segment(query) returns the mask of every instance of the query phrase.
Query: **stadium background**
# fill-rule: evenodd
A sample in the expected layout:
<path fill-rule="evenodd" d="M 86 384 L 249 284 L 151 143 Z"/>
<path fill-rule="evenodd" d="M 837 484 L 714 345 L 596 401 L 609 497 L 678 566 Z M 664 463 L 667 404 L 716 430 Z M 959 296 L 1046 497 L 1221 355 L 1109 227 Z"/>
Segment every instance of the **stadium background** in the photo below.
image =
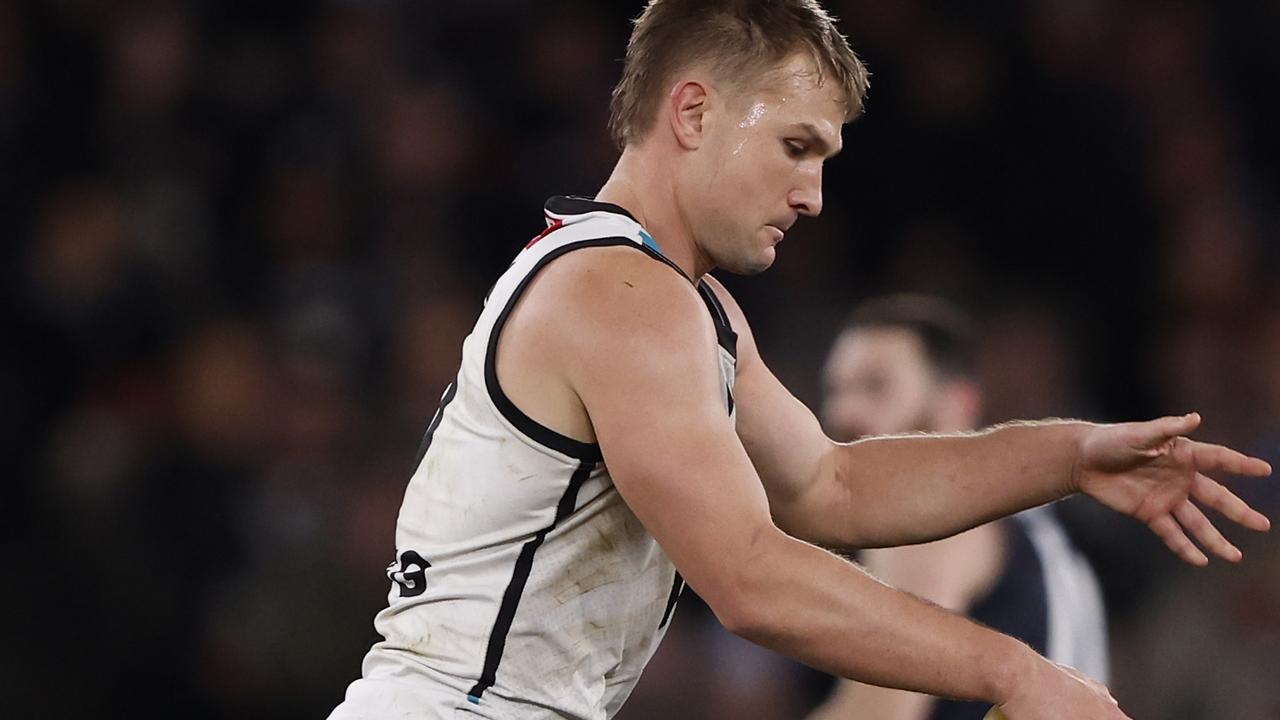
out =
<path fill-rule="evenodd" d="M 595 192 L 616 158 L 605 129 L 608 96 L 638 3 L 511 0 L 229 3 L 206 1 L 0 0 L 0 215 L 3 219 L 4 335 L 0 379 L 8 478 L 0 505 L 0 665 L 6 715 L 17 717 L 135 717 L 152 711 L 192 718 L 322 718 L 355 675 L 386 591 L 394 517 L 419 437 L 458 361 L 459 346 L 490 283 L 541 224 L 540 203 L 550 194 Z M 823 217 L 795 227 L 770 273 L 728 282 L 746 309 L 767 362 L 811 406 L 819 399 L 818 369 L 831 334 L 852 301 L 885 290 L 935 291 L 962 303 L 982 319 L 990 420 L 1057 415 L 1113 421 L 1197 409 L 1207 417 L 1202 436 L 1280 460 L 1280 298 L 1277 293 L 1280 168 L 1280 4 L 1094 0 L 968 3 L 829 1 L 874 75 L 867 116 L 846 129 L 844 154 L 828 166 Z M 1229 532 L 1247 552 L 1243 567 L 1182 568 L 1142 527 L 1072 500 L 1059 509 L 1101 573 L 1113 628 L 1116 695 L 1136 718 L 1280 718 L 1280 541 Z M 687 597 L 659 664 L 645 678 L 627 718 L 796 718 L 821 689 L 821 680 L 710 631 L 705 610 Z M 1236 487 L 1273 518 L 1280 516 L 1280 485 L 1258 481 Z"/>

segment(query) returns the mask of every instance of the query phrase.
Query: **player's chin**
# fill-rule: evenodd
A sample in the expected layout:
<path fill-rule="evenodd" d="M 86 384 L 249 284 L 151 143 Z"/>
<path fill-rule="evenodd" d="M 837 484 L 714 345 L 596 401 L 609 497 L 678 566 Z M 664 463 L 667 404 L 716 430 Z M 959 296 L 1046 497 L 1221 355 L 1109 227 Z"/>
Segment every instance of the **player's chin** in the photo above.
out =
<path fill-rule="evenodd" d="M 752 275 L 762 273 L 772 265 L 776 257 L 776 249 L 771 246 L 766 248 L 762 248 L 748 256 L 738 258 L 732 265 L 722 263 L 718 266 L 736 275 Z"/>
<path fill-rule="evenodd" d="M 773 265 L 777 255 L 776 245 L 771 244 L 763 249 L 757 254 L 755 259 L 757 262 L 754 269 L 751 274 L 759 273 L 768 269 Z"/>

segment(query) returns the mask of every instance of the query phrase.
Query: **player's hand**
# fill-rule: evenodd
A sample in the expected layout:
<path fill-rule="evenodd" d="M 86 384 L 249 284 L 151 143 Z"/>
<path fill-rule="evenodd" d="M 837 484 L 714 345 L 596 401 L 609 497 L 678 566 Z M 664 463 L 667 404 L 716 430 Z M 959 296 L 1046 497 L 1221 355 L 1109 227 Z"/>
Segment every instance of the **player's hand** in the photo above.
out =
<path fill-rule="evenodd" d="M 1178 417 L 1165 417 L 1147 422 L 1091 426 L 1082 441 L 1073 479 L 1077 488 L 1108 507 L 1134 517 L 1148 525 L 1174 553 L 1190 564 L 1204 566 L 1209 558 L 1187 537 L 1187 530 L 1206 548 L 1221 558 L 1235 563 L 1243 554 L 1224 537 L 1198 506 L 1207 506 L 1240 525 L 1256 531 L 1268 531 L 1271 522 L 1206 473 L 1223 473 L 1246 476 L 1266 476 L 1272 472 L 1269 464 L 1226 447 L 1194 441 L 1184 436 L 1200 426 L 1200 415 L 1193 413 Z"/>
<path fill-rule="evenodd" d="M 1011 698 L 998 706 L 1008 720 L 1130 720 L 1104 685 L 1085 676 L 1073 668 L 1051 662 L 1044 658 L 1037 656 L 1030 672 L 1018 682 Z"/>

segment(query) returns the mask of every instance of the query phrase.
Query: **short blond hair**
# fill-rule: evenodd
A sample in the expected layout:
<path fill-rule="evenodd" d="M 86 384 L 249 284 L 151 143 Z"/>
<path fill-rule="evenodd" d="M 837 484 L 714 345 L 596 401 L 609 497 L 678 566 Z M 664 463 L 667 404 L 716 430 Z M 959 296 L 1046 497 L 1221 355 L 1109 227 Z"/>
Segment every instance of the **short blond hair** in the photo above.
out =
<path fill-rule="evenodd" d="M 814 0 L 651 0 L 634 22 L 621 78 L 612 95 L 610 129 L 619 149 L 638 141 L 649 131 L 674 72 L 697 63 L 706 63 L 718 78 L 761 78 L 794 52 L 811 53 L 820 73 L 829 73 L 842 87 L 847 108 L 846 123 L 861 114 L 870 74 L 835 25 L 834 19 Z"/>

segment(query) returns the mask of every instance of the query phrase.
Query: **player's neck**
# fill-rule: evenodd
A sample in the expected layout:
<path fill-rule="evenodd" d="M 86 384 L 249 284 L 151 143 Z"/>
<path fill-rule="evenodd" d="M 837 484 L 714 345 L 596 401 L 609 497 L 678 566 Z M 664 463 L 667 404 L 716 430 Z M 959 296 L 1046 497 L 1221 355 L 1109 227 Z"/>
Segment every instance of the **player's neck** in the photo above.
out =
<path fill-rule="evenodd" d="M 713 267 L 711 261 L 698 247 L 687 222 L 680 211 L 670 173 L 658 172 L 648 154 L 628 149 L 622 155 L 609 178 L 597 195 L 597 201 L 612 203 L 626 209 L 656 241 L 663 254 L 695 282 Z"/>

